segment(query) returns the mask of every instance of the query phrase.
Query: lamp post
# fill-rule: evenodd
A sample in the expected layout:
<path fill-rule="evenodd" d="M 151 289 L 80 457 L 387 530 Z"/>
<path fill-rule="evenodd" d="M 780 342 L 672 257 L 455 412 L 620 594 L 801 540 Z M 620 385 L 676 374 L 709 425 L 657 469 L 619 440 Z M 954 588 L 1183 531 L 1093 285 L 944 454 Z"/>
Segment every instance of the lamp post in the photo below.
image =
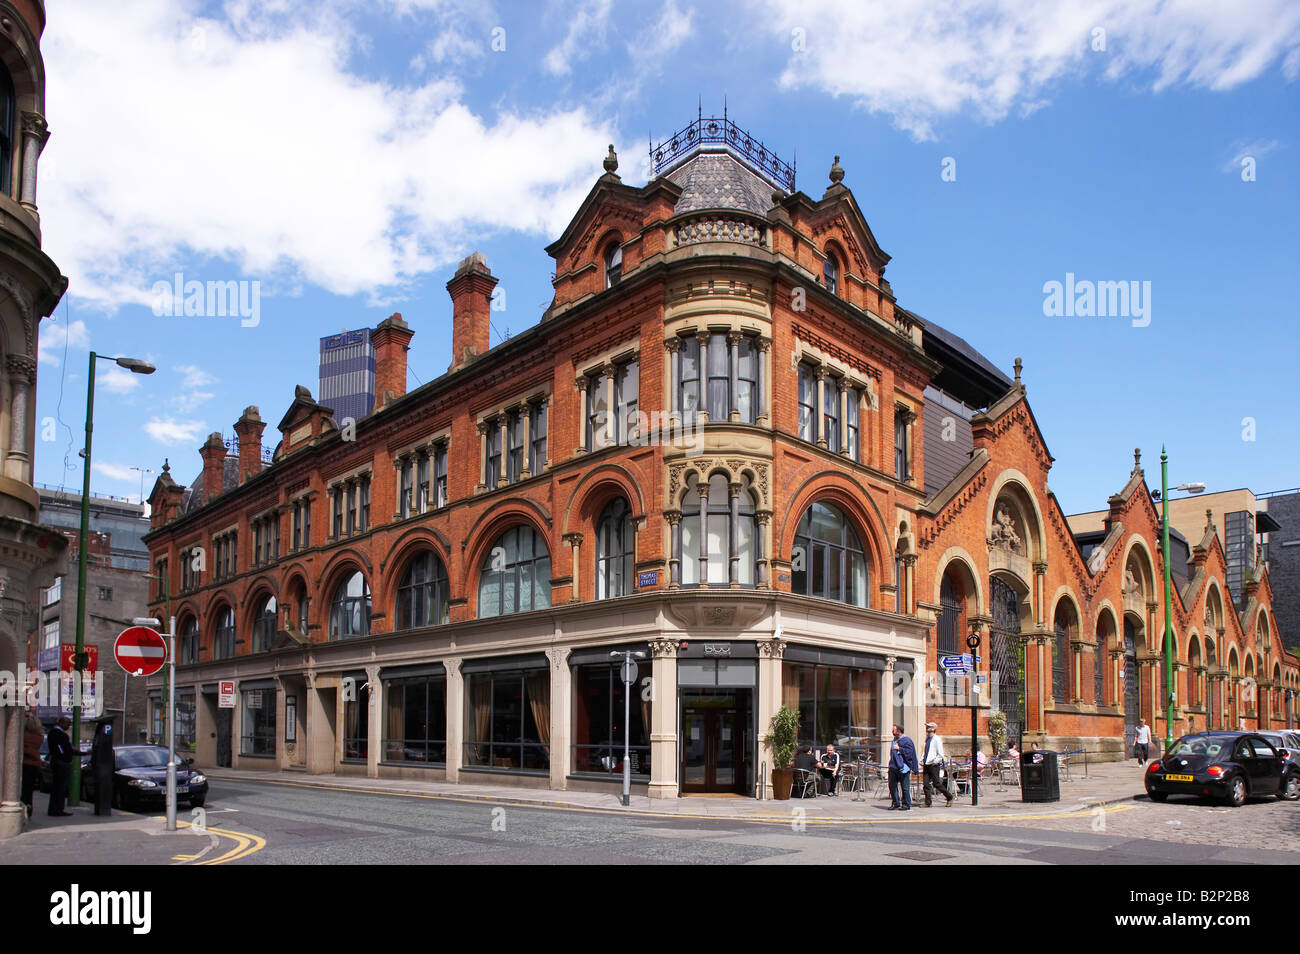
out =
<path fill-rule="evenodd" d="M 151 363 L 131 358 L 102 356 L 90 351 L 88 364 L 87 405 L 85 423 L 85 445 L 81 453 L 83 460 L 83 484 L 79 536 L 77 609 L 73 665 L 75 672 L 73 687 L 79 687 L 84 676 L 85 661 L 85 604 L 89 527 L 89 518 L 94 392 L 96 361 L 101 358 L 112 360 L 119 366 L 137 374 L 152 374 L 156 369 Z M 80 801 L 81 783 L 80 734 L 81 724 L 81 699 L 74 694 L 72 710 L 72 746 L 74 755 L 71 766 L 68 794 L 68 804 L 76 804 Z"/>
<path fill-rule="evenodd" d="M 128 469 L 138 471 L 140 474 L 140 503 L 143 507 L 143 481 L 146 474 L 157 474 L 153 469 L 141 468 L 133 465 Z"/>
<path fill-rule="evenodd" d="M 1169 534 L 1167 452 L 1162 444 L 1161 465 L 1162 490 L 1151 494 L 1162 503 L 1162 543 L 1164 595 L 1164 652 L 1166 696 L 1166 727 L 1165 752 L 1170 751 L 1174 742 L 1173 731 L 1175 696 L 1175 687 L 1173 671 L 1174 653 L 1174 638 L 1172 618 L 1171 569 Z M 1204 491 L 1205 483 L 1196 482 L 1178 485 L 1175 490 L 1198 494 Z"/>
<path fill-rule="evenodd" d="M 630 700 L 631 688 L 637 678 L 638 673 L 637 666 L 632 657 L 643 658 L 646 654 L 642 651 L 610 651 L 610 657 L 624 657 L 620 673 L 625 686 L 625 704 L 622 805 L 627 808 L 630 804 Z"/>
<path fill-rule="evenodd" d="M 164 670 L 165 688 L 167 695 L 167 741 L 168 755 L 165 800 L 166 831 L 177 831 L 176 815 L 177 801 L 174 728 L 175 703 L 174 682 L 176 617 L 169 617 L 169 630 L 166 635 L 167 645 L 167 662 Z M 155 618 L 135 618 L 132 623 L 138 626 L 161 627 L 161 622 Z"/>

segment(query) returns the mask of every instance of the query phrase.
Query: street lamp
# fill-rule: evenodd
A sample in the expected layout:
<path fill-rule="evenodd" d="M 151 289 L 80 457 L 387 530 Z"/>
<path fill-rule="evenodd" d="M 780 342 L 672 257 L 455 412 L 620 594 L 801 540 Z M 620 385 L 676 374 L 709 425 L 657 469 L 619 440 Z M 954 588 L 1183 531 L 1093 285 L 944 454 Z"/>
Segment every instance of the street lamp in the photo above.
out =
<path fill-rule="evenodd" d="M 1164 640 L 1166 699 L 1166 728 L 1165 753 L 1170 752 L 1174 741 L 1173 734 L 1175 687 L 1173 668 L 1174 640 L 1172 617 L 1171 578 L 1171 566 L 1169 534 L 1168 496 L 1169 492 L 1167 470 L 1168 454 L 1162 444 L 1161 465 L 1162 490 L 1152 492 L 1152 498 L 1162 503 L 1162 552 L 1164 567 L 1164 613 L 1165 617 Z M 1205 483 L 1194 482 L 1179 485 L 1173 490 L 1199 494 L 1205 490 Z"/>
<path fill-rule="evenodd" d="M 638 673 L 637 665 L 632 657 L 645 658 L 644 651 L 611 651 L 609 655 L 613 657 L 624 657 L 621 669 L 621 675 L 625 688 L 625 700 L 623 774 L 622 805 L 627 808 L 630 804 L 630 702 L 631 686 L 636 681 Z"/>
<path fill-rule="evenodd" d="M 75 647 L 73 661 L 75 673 L 74 686 L 79 686 L 85 670 L 85 603 L 88 548 L 94 390 L 97 359 L 113 360 L 118 366 L 137 374 L 152 374 L 156 369 L 151 363 L 131 358 L 102 356 L 90 351 L 88 367 L 88 391 L 85 424 L 85 445 L 81 453 L 83 460 L 83 485 L 79 537 L 77 608 Z M 81 785 L 80 733 L 81 725 L 81 698 L 74 697 L 72 721 L 72 746 L 74 755 L 69 778 L 68 802 L 76 805 L 80 801 Z"/>
<path fill-rule="evenodd" d="M 140 504 L 143 505 L 143 481 L 146 474 L 156 474 L 156 472 L 152 469 L 136 467 L 133 464 L 129 469 L 137 471 L 140 473 Z"/>

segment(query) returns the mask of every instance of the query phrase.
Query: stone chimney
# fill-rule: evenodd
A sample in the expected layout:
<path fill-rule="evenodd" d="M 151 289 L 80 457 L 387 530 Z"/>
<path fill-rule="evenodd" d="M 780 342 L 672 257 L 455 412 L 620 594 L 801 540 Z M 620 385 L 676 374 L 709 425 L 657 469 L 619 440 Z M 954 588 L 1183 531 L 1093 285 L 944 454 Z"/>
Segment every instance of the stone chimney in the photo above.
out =
<path fill-rule="evenodd" d="M 371 333 L 370 338 L 375 354 L 375 403 L 374 410 L 378 410 L 405 394 L 407 374 L 407 354 L 413 333 L 403 320 L 400 313 L 394 313 L 378 325 Z"/>
<path fill-rule="evenodd" d="M 490 299 L 498 280 L 492 276 L 482 253 L 475 252 L 460 262 L 454 276 L 446 285 L 453 302 L 453 355 L 450 370 L 459 370 L 490 349 Z"/>
<path fill-rule="evenodd" d="M 221 432 L 212 432 L 200 450 L 203 461 L 202 482 L 205 505 L 221 494 L 223 487 L 223 473 L 226 450 Z"/>
<path fill-rule="evenodd" d="M 248 406 L 233 427 L 238 437 L 239 467 L 238 483 L 242 484 L 246 479 L 259 473 L 262 468 L 261 457 L 261 437 L 267 424 L 261 420 L 258 406 Z"/>

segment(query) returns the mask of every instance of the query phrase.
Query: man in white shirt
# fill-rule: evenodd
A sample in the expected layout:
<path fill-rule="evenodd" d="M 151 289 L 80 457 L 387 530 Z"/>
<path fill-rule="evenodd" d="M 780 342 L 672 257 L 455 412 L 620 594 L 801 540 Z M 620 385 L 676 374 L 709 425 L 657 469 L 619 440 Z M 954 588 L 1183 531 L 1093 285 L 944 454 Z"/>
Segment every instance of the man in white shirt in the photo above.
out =
<path fill-rule="evenodd" d="M 1134 756 L 1143 766 L 1149 757 L 1149 747 L 1151 740 L 1151 734 L 1149 726 L 1147 726 L 1145 718 L 1141 718 L 1135 734 Z"/>
<path fill-rule="evenodd" d="M 942 742 L 937 733 L 937 724 L 929 721 L 926 725 L 926 738 L 923 748 L 922 762 L 924 774 L 924 795 L 926 807 L 932 807 L 932 785 L 934 791 L 944 795 L 947 806 L 951 807 L 953 799 L 947 795 L 940 778 L 940 771 L 945 758 Z"/>

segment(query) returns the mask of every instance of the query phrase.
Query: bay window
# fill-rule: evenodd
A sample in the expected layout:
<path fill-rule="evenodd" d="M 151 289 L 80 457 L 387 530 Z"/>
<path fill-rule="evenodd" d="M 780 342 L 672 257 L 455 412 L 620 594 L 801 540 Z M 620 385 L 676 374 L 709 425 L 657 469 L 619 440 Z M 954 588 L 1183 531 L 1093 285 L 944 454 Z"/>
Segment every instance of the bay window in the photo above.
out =
<path fill-rule="evenodd" d="M 755 545 L 756 527 L 754 499 L 746 478 L 734 491 L 724 474 L 715 474 L 702 484 L 693 476 L 689 477 L 681 511 L 680 532 L 680 573 L 683 586 L 727 586 L 733 583 L 743 586 L 754 585 L 756 561 Z"/>

